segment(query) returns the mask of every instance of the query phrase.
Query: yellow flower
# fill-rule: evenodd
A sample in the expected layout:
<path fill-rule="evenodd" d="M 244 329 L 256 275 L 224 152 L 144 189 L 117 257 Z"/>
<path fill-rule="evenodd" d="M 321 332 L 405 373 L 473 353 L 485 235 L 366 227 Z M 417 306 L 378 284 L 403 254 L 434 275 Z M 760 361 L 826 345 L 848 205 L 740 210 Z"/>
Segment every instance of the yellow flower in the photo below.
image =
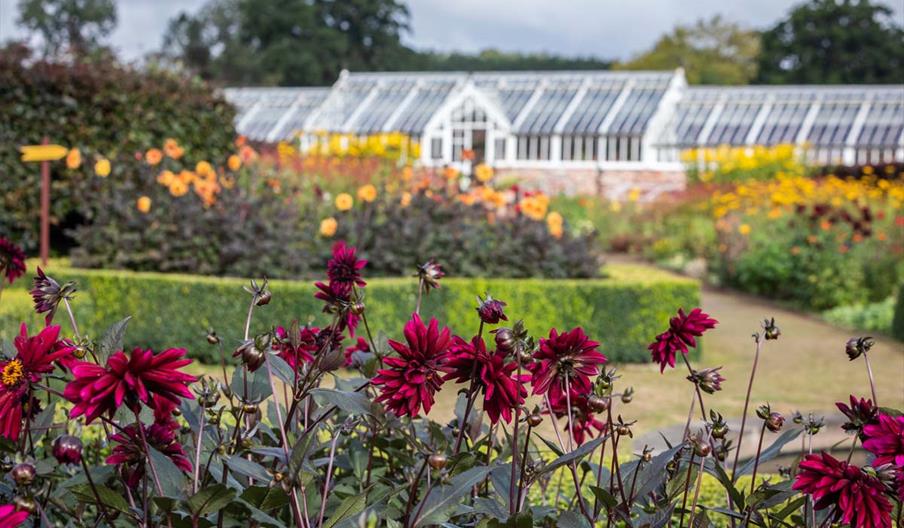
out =
<path fill-rule="evenodd" d="M 377 196 L 377 190 L 375 186 L 371 184 L 368 184 L 363 186 L 358 189 L 357 194 L 358 198 L 363 201 L 369 203 L 373 202 Z"/>
<path fill-rule="evenodd" d="M 174 159 L 180 159 L 184 153 L 183 148 L 179 146 L 177 141 L 171 138 L 167 138 L 164 143 L 164 151 L 167 156 Z"/>
<path fill-rule="evenodd" d="M 492 179 L 493 175 L 493 169 L 488 165 L 482 163 L 475 166 L 475 176 L 477 180 L 484 183 Z"/>
<path fill-rule="evenodd" d="M 336 219 L 332 217 L 329 217 L 322 220 L 320 224 L 320 234 L 323 236 L 328 238 L 333 236 L 336 232 L 338 225 L 338 223 Z"/>
<path fill-rule="evenodd" d="M 187 183 L 178 178 L 174 178 L 170 184 L 169 187 L 170 194 L 175 197 L 180 197 L 184 195 L 188 192 L 189 188 Z"/>
<path fill-rule="evenodd" d="M 111 170 L 111 166 L 110 161 L 104 158 L 102 158 L 96 161 L 94 168 L 96 175 L 102 177 L 106 177 L 110 174 Z"/>
<path fill-rule="evenodd" d="M 546 218 L 547 227 L 551 235 L 557 238 L 561 238 L 563 234 L 563 218 L 561 214 L 555 211 L 549 213 Z"/>
<path fill-rule="evenodd" d="M 136 205 L 138 210 L 142 213 L 146 214 L 150 211 L 152 202 L 148 196 L 141 196 L 137 201 Z"/>
<path fill-rule="evenodd" d="M 177 178 L 187 185 L 192 183 L 197 177 L 195 173 L 189 170 L 181 170 Z"/>
<path fill-rule="evenodd" d="M 235 183 L 235 178 L 234 178 L 230 176 L 223 176 L 221 179 L 222 188 L 231 189 L 234 187 Z"/>
<path fill-rule="evenodd" d="M 166 186 L 170 186 L 176 178 L 175 174 L 171 171 L 167 170 L 163 170 L 157 177 L 157 182 L 162 185 Z"/>
<path fill-rule="evenodd" d="M 353 200 L 352 196 L 347 193 L 341 193 L 336 196 L 335 203 L 336 208 L 340 211 L 346 211 L 350 210 L 353 206 Z"/>
<path fill-rule="evenodd" d="M 639 200 L 641 193 L 640 189 L 634 188 L 632 188 L 629 193 L 628 196 L 628 200 L 632 202 L 636 202 Z"/>
<path fill-rule="evenodd" d="M 76 148 L 72 148 L 74 149 L 70 149 L 66 157 L 66 165 L 68 169 L 78 169 L 82 163 L 80 151 Z"/>
<path fill-rule="evenodd" d="M 216 173 L 212 166 L 209 162 L 205 161 L 200 161 L 196 164 L 195 171 L 200 177 L 204 178 L 208 178 L 212 175 L 215 175 Z"/>
<path fill-rule="evenodd" d="M 562 226 L 551 226 L 547 225 L 549 232 L 553 237 L 558 239 L 562 237 L 564 233 L 563 228 Z"/>
<path fill-rule="evenodd" d="M 743 223 L 745 224 L 741 224 L 738 228 L 738 232 L 742 235 L 747 236 L 751 232 L 751 228 L 749 224 Z"/>
<path fill-rule="evenodd" d="M 163 153 L 158 148 L 153 148 L 146 151 L 145 158 L 148 164 L 152 166 L 155 166 L 161 162 L 163 157 Z"/>
<path fill-rule="evenodd" d="M 242 159 L 237 155 L 234 154 L 229 156 L 227 163 L 228 168 L 232 171 L 236 171 L 240 169 L 242 165 Z"/>
<path fill-rule="evenodd" d="M 614 201 L 610 203 L 610 210 L 613 212 L 617 213 L 621 211 L 622 207 L 620 202 Z"/>
<path fill-rule="evenodd" d="M 401 196 L 400 205 L 403 208 L 408 207 L 410 204 L 412 200 L 412 194 L 409 192 L 403 192 Z"/>

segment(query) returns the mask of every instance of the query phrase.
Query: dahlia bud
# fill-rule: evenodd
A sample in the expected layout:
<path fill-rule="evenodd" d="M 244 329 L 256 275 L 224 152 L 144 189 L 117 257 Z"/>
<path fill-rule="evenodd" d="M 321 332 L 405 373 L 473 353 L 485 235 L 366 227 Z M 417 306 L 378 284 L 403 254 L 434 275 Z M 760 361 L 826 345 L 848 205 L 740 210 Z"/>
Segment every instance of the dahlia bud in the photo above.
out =
<path fill-rule="evenodd" d="M 729 431 L 729 427 L 720 413 L 710 409 L 710 420 L 712 423 L 711 435 L 717 439 L 724 439 Z"/>
<path fill-rule="evenodd" d="M 208 377 L 205 376 L 200 379 L 201 384 L 196 384 L 194 390 L 198 396 L 197 400 L 200 406 L 206 409 L 209 409 L 215 406 L 220 398 L 219 387 L 218 383 Z"/>
<path fill-rule="evenodd" d="M 633 438 L 633 433 L 630 428 L 637 421 L 628 422 L 624 422 L 620 414 L 615 424 L 615 429 L 618 435 L 623 436 L 627 436 Z"/>
<path fill-rule="evenodd" d="M 589 407 L 595 412 L 600 413 L 604 412 L 608 410 L 610 405 L 610 399 L 606 397 L 602 397 L 594 395 L 588 397 L 587 402 Z"/>
<path fill-rule="evenodd" d="M 255 404 L 247 403 L 243 405 L 242 410 L 244 414 L 249 415 L 253 415 L 257 413 L 258 411 L 258 406 Z"/>
<path fill-rule="evenodd" d="M 780 413 L 772 412 L 765 421 L 766 428 L 772 432 L 777 432 L 781 430 L 784 422 L 784 417 Z"/>
<path fill-rule="evenodd" d="M 213 329 L 209 329 L 207 335 L 207 341 L 210 345 L 214 345 L 219 344 L 220 340 L 216 333 Z"/>
<path fill-rule="evenodd" d="M 440 264 L 431 259 L 425 263 L 418 266 L 418 270 L 415 276 L 419 277 L 426 286 L 425 293 L 428 293 L 431 288 L 440 288 L 439 280 L 445 276 L 445 275 Z"/>
<path fill-rule="evenodd" d="M 770 319 L 765 319 L 763 322 L 764 338 L 767 340 L 777 340 L 781 334 L 781 330 L 775 323 L 774 317 Z"/>
<path fill-rule="evenodd" d="M 620 378 L 620 376 L 616 375 L 617 370 L 614 368 L 606 370 L 604 366 L 596 381 L 598 391 L 605 393 L 610 392 L 616 379 Z"/>
<path fill-rule="evenodd" d="M 494 339 L 497 349 L 507 354 L 511 354 L 515 350 L 516 340 L 512 329 L 505 327 L 494 330 Z"/>
<path fill-rule="evenodd" d="M 528 424 L 532 427 L 536 427 L 540 425 L 543 419 L 540 413 L 535 412 L 528 415 L 527 420 Z"/>
<path fill-rule="evenodd" d="M 645 446 L 641 455 L 641 459 L 643 463 L 650 463 L 653 458 L 653 448 Z"/>
<path fill-rule="evenodd" d="M 872 337 L 861 337 L 859 338 L 852 338 L 847 341 L 846 346 L 846 353 L 851 361 L 855 360 L 863 354 L 868 352 L 875 343 Z"/>
<path fill-rule="evenodd" d="M 52 454 L 60 464 L 77 464 L 81 463 L 82 451 L 83 446 L 81 440 L 77 437 L 69 435 L 61 435 L 55 439 L 52 449 Z"/>
<path fill-rule="evenodd" d="M 714 368 L 709 368 L 698 371 L 692 371 L 692 374 L 686 378 L 694 383 L 703 391 L 710 394 L 721 390 L 721 383 L 726 380 L 718 371 L 723 367 L 718 367 Z"/>
<path fill-rule="evenodd" d="M 268 279 L 265 277 L 262 284 L 259 287 L 256 281 L 252 279 L 250 287 L 248 286 L 243 287 L 244 290 L 253 296 L 253 301 L 255 305 L 260 306 L 268 305 L 271 300 L 272 296 L 268 288 Z"/>
<path fill-rule="evenodd" d="M 340 348 L 331 348 L 325 352 L 320 356 L 320 360 L 318 364 L 319 369 L 324 372 L 329 372 L 335 370 L 344 365 L 345 359 L 344 351 Z"/>
<path fill-rule="evenodd" d="M 634 391 L 633 387 L 628 387 L 622 392 L 621 399 L 622 403 L 629 404 L 633 399 L 634 395 Z"/>
<path fill-rule="evenodd" d="M 362 301 L 358 301 L 351 304 L 349 310 L 352 314 L 360 316 L 365 312 L 365 305 Z"/>
<path fill-rule="evenodd" d="M 32 513 L 36 510 L 36 504 L 34 500 L 29 497 L 24 497 L 18 496 L 14 498 L 14 503 L 18 511 L 24 511 Z"/>
<path fill-rule="evenodd" d="M 264 353 L 261 349 L 257 348 L 254 340 L 245 340 L 234 352 L 232 357 L 240 357 L 243 363 L 252 373 L 262 366 L 265 360 Z"/>
<path fill-rule="evenodd" d="M 10 473 L 11 476 L 18 486 L 24 486 L 30 485 L 34 480 L 36 476 L 36 469 L 32 464 L 26 463 L 20 463 L 13 467 Z"/>
<path fill-rule="evenodd" d="M 769 418 L 771 411 L 769 404 L 768 403 L 760 406 L 756 409 L 756 414 L 760 419 L 765 420 Z"/>
<path fill-rule="evenodd" d="M 704 458 L 710 455 L 712 448 L 702 430 L 695 435 L 690 439 L 695 455 Z"/>
<path fill-rule="evenodd" d="M 502 320 L 508 321 L 508 319 L 503 310 L 506 305 L 503 301 L 493 299 L 488 293 L 485 299 L 481 300 L 479 296 L 477 297 L 478 303 L 477 311 L 482 322 L 488 324 L 498 324 Z"/>
<path fill-rule="evenodd" d="M 440 470 L 446 466 L 448 460 L 446 456 L 438 453 L 433 453 L 428 458 L 428 463 L 430 467 L 436 470 Z"/>

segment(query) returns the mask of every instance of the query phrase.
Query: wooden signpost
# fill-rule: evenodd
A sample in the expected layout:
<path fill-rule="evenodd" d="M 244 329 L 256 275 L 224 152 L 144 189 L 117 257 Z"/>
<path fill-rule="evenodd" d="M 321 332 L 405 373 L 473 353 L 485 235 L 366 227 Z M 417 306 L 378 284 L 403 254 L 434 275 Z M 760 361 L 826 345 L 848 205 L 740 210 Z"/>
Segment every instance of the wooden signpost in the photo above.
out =
<path fill-rule="evenodd" d="M 49 254 L 50 192 L 50 169 L 49 162 L 61 159 L 67 155 L 69 149 L 60 145 L 49 144 L 49 139 L 44 137 L 41 145 L 20 146 L 21 158 L 22 162 L 41 162 L 40 233 L 40 256 L 43 266 L 47 265 Z"/>

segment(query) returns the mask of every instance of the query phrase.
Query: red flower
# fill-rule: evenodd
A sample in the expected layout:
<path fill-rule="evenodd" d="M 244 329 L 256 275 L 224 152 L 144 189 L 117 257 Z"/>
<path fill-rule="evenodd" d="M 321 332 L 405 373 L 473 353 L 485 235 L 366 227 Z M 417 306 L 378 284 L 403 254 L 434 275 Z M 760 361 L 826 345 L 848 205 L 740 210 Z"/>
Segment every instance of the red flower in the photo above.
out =
<path fill-rule="evenodd" d="M 483 323 L 490 324 L 498 324 L 502 320 L 508 321 L 508 319 L 504 312 L 505 302 L 493 298 L 488 295 L 486 299 L 482 300 L 478 297 L 479 306 L 476 308 L 480 319 Z"/>
<path fill-rule="evenodd" d="M 370 352 L 370 347 L 367 341 L 363 338 L 359 337 L 354 345 L 345 348 L 344 353 L 345 360 L 343 365 L 346 367 L 352 367 L 356 364 L 355 354 L 360 353 L 365 354 Z"/>
<path fill-rule="evenodd" d="M 859 400 L 852 395 L 849 395 L 850 407 L 842 402 L 836 402 L 836 407 L 849 419 L 846 423 L 842 425 L 842 429 L 848 432 L 855 432 L 862 435 L 863 427 L 868 424 L 875 423 L 877 418 L 878 408 L 869 399 L 861 398 Z"/>
<path fill-rule="evenodd" d="M 522 384 L 531 379 L 529 375 L 519 375 L 515 373 L 518 367 L 515 361 L 506 362 L 507 353 L 497 350 L 492 354 L 488 354 L 483 339 L 475 336 L 469 344 L 456 336 L 450 352 L 451 357 L 445 366 L 449 371 L 443 380 L 455 379 L 459 383 L 471 381 L 472 377 L 480 388 L 484 396 L 484 408 L 493 424 L 498 423 L 500 415 L 507 423 L 511 422 L 513 409 L 522 404 L 528 393 Z"/>
<path fill-rule="evenodd" d="M 654 362 L 658 362 L 663 373 L 666 365 L 675 368 L 675 362 L 677 351 L 687 355 L 688 347 L 697 347 L 695 337 L 701 337 L 706 330 L 714 328 L 718 322 L 699 308 L 695 308 L 688 315 L 680 308 L 677 315 L 671 318 L 668 330 L 657 336 L 655 341 L 648 346 Z"/>
<path fill-rule="evenodd" d="M 10 285 L 18 278 L 24 274 L 26 270 L 25 260 L 26 256 L 23 250 L 11 241 L 4 237 L 0 237 L 0 275 L 0 283 L 5 277 Z"/>
<path fill-rule="evenodd" d="M 344 241 L 338 241 L 333 245 L 332 252 L 332 257 L 327 264 L 327 274 L 331 284 L 335 286 L 339 290 L 348 292 L 353 284 L 362 287 L 367 284 L 362 278 L 360 271 L 367 264 L 366 260 L 358 259 L 356 255 L 356 248 L 352 246 L 348 246 Z"/>
<path fill-rule="evenodd" d="M 118 465 L 126 484 L 133 489 L 138 487 L 145 472 L 145 462 L 148 458 L 145 454 L 139 424 L 133 423 L 111 436 L 111 440 L 117 443 L 106 460 L 107 464 Z M 178 468 L 187 473 L 192 472 L 192 466 L 184 450 L 177 440 L 176 433 L 179 429 L 179 424 L 170 419 L 156 421 L 150 427 L 140 424 L 149 445 L 163 454 L 169 457 Z"/>
<path fill-rule="evenodd" d="M 277 351 L 279 357 L 283 359 L 294 369 L 299 362 L 305 363 L 309 363 L 313 361 L 313 355 L 318 352 L 317 336 L 320 330 L 316 327 L 304 327 L 299 329 L 299 333 L 294 344 L 287 330 L 284 327 L 280 326 L 275 329 L 277 340 L 272 347 Z"/>
<path fill-rule="evenodd" d="M 325 304 L 323 311 L 325 313 L 338 315 L 337 324 L 337 332 L 341 332 L 348 327 L 350 337 L 354 337 L 357 326 L 360 318 L 351 310 L 352 306 L 350 295 L 350 290 L 339 286 L 333 282 L 328 283 L 316 282 L 314 286 L 320 290 L 315 293 L 315 298 L 322 300 Z"/>
<path fill-rule="evenodd" d="M 75 404 L 69 415 L 74 418 L 84 414 L 88 423 L 105 413 L 112 415 L 124 402 L 133 410 L 137 410 L 140 401 L 158 410 L 173 406 L 178 406 L 181 398 L 193 398 L 192 392 L 186 386 L 197 379 L 178 370 L 192 362 L 185 358 L 186 349 L 168 349 L 156 355 L 149 349 L 134 348 L 129 357 L 121 350 L 110 356 L 105 367 L 82 361 L 76 362 L 72 368 L 74 380 L 67 385 L 64 391 L 64 397 Z"/>
<path fill-rule="evenodd" d="M 879 479 L 864 472 L 858 467 L 836 459 L 824 453 L 807 455 L 799 464 L 799 471 L 792 488 L 812 496 L 817 510 L 831 508 L 830 514 L 835 522 L 840 521 L 854 528 L 882 528 L 891 526 L 890 514 L 892 507 L 885 493 L 885 486 Z"/>
<path fill-rule="evenodd" d="M 570 387 L 579 394 L 589 393 L 591 386 L 590 377 L 600 374 L 598 366 L 606 363 L 606 357 L 596 349 L 600 344 L 589 339 L 582 328 L 578 327 L 561 334 L 555 329 L 550 329 L 549 339 L 540 339 L 539 350 L 532 355 L 536 361 L 531 365 L 533 390 L 533 394 L 542 394 L 548 391 L 550 399 L 554 400 L 564 395 L 566 376 Z"/>
<path fill-rule="evenodd" d="M 429 326 L 425 326 L 418 314 L 413 314 L 411 320 L 405 325 L 404 332 L 407 344 L 391 340 L 387 342 L 397 352 L 398 357 L 386 357 L 383 362 L 391 368 L 379 370 L 372 383 L 381 387 L 381 391 L 375 401 L 382 402 L 397 416 L 417 416 L 422 406 L 426 415 L 434 404 L 434 395 L 439 389 L 443 381 L 441 374 L 447 371 L 443 364 L 447 358 L 452 335 L 447 327 L 440 329 L 436 319 L 430 319 Z"/>
<path fill-rule="evenodd" d="M 588 395 L 580 393 L 572 389 L 570 396 L 570 401 L 572 413 L 572 436 L 576 444 L 581 445 L 587 438 L 591 438 L 604 430 L 606 426 L 605 422 L 598 419 L 595 412 L 590 408 Z M 554 398 L 550 396 L 551 409 L 545 411 L 559 418 L 568 417 L 568 402 L 563 391 Z"/>
<path fill-rule="evenodd" d="M 4 505 L 0 505 L 0 528 L 16 528 L 22 524 L 27 519 L 29 514 L 28 511 L 22 510 L 17 510 L 16 506 L 11 504 Z"/>
<path fill-rule="evenodd" d="M 863 447 L 875 455 L 872 465 L 877 467 L 887 464 L 893 464 L 899 468 L 904 468 L 904 416 L 893 417 L 885 414 L 879 414 L 878 423 L 868 424 L 863 428 L 864 439 Z"/>
<path fill-rule="evenodd" d="M 28 402 L 31 384 L 40 381 L 44 374 L 52 372 L 54 368 L 54 362 L 63 360 L 71 355 L 73 347 L 62 344 L 58 339 L 60 326 L 48 326 L 32 338 L 28 336 L 26 324 L 21 324 L 20 333 L 13 342 L 18 354 L 13 359 L 0 362 L 0 436 L 14 440 L 18 439 L 21 428 L 25 404 Z"/>

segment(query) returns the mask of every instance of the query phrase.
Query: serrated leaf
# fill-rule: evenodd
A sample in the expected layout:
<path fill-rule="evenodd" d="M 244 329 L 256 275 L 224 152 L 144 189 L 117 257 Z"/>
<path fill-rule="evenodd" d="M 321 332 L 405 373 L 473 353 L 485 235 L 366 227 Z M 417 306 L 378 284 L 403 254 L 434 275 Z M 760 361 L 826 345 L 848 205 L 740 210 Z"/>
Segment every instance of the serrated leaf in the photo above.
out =
<path fill-rule="evenodd" d="M 370 399 L 366 394 L 359 392 L 345 391 L 341 391 L 333 389 L 322 389 L 320 388 L 310 391 L 314 398 L 320 402 L 326 402 L 337 407 L 348 414 L 367 415 L 372 414 L 372 403 Z"/>
<path fill-rule="evenodd" d="M 235 490 L 226 487 L 225 485 L 217 483 L 213 485 L 202 488 L 199 492 L 188 499 L 187 504 L 191 512 L 197 517 L 202 517 L 211 512 L 216 511 L 224 507 L 232 501 L 236 495 Z"/>
<path fill-rule="evenodd" d="M 124 336 L 129 323 L 132 317 L 128 316 L 110 326 L 104 333 L 98 343 L 97 350 L 98 359 L 102 365 L 113 353 L 122 349 Z"/>
<path fill-rule="evenodd" d="M 343 500 L 336 509 L 324 523 L 323 528 L 332 528 L 339 523 L 356 515 L 363 511 L 366 505 L 366 493 L 362 493 L 350 496 Z"/>

